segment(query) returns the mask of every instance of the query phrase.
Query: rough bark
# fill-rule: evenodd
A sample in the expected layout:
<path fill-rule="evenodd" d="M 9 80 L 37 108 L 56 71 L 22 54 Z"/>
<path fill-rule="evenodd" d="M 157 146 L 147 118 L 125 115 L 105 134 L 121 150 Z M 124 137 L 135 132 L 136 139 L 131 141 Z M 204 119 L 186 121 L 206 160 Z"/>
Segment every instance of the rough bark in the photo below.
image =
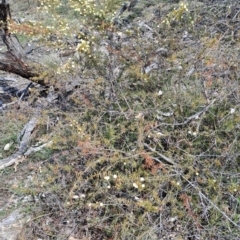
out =
<path fill-rule="evenodd" d="M 0 52 L 0 70 L 13 73 L 30 80 L 39 83 L 43 85 L 48 85 L 48 81 L 46 81 L 47 74 L 46 70 L 41 64 L 37 63 L 33 63 L 32 60 L 28 59 L 23 49 L 16 36 L 10 33 L 8 27 L 8 20 L 10 20 L 11 16 L 9 4 L 6 3 L 6 1 L 2 0 L 2 3 L 0 3 L 0 37 L 4 43 L 7 47 L 7 52 Z M 49 80 L 49 75 L 48 78 Z"/>

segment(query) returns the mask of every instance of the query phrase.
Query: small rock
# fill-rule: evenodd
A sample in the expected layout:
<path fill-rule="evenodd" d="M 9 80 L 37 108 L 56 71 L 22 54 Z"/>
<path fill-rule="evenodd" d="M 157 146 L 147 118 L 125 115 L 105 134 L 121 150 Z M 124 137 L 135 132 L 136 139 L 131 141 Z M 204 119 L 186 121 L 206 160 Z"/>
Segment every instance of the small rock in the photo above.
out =
<path fill-rule="evenodd" d="M 79 199 L 79 196 L 78 195 L 75 195 L 71 198 L 75 200 Z"/>
<path fill-rule="evenodd" d="M 195 69 L 194 67 L 190 69 L 186 75 L 186 77 L 189 77 L 194 73 Z"/>
<path fill-rule="evenodd" d="M 168 55 L 168 49 L 164 48 L 160 48 L 158 49 L 157 49 L 156 53 L 162 56 L 163 57 L 167 57 Z"/>
<path fill-rule="evenodd" d="M 147 75 L 151 70 L 156 69 L 158 68 L 158 64 L 156 63 L 152 63 L 151 65 L 147 66 L 144 70 L 144 71 Z"/>
<path fill-rule="evenodd" d="M 8 151 L 12 145 L 13 143 L 12 141 L 11 143 L 7 143 L 4 147 L 4 151 Z"/>

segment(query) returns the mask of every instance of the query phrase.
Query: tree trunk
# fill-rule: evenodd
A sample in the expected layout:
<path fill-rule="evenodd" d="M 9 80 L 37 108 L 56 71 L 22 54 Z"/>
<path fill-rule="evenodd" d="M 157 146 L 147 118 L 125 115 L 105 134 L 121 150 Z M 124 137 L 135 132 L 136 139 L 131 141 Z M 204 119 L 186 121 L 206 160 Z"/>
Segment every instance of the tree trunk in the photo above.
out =
<path fill-rule="evenodd" d="M 7 51 L 3 53 L 0 52 L 0 70 L 13 73 L 30 80 L 39 83 L 43 85 L 48 85 L 49 81 L 52 77 L 41 64 L 33 63 L 31 59 L 28 59 L 23 49 L 16 36 L 10 33 L 8 27 L 8 20 L 10 20 L 11 16 L 9 4 L 6 3 L 6 0 L 2 0 L 2 3 L 0 3 L 0 36 L 4 43 L 7 47 Z"/>

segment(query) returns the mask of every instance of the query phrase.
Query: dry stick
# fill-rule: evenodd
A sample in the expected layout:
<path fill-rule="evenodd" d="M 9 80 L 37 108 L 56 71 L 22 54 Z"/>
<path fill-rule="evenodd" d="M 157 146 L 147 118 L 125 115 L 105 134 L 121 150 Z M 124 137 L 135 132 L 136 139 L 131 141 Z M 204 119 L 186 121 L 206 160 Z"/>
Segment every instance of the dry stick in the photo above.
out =
<path fill-rule="evenodd" d="M 35 152 L 37 152 L 41 150 L 45 147 L 47 147 L 51 145 L 52 143 L 52 141 L 48 141 L 50 142 L 47 142 L 39 146 L 35 147 L 31 147 L 24 153 L 24 157 L 26 157 Z"/>
<path fill-rule="evenodd" d="M 173 160 L 162 154 L 157 151 L 149 146 L 148 144 L 144 143 L 145 148 L 146 147 L 151 151 L 155 153 L 167 162 L 173 165 L 177 165 Z M 152 159 L 157 160 L 155 158 Z"/>
<path fill-rule="evenodd" d="M 239 10 L 232 19 L 233 23 L 235 21 L 240 12 L 240 10 Z"/>
<path fill-rule="evenodd" d="M 208 111 L 208 110 L 213 104 L 213 103 L 217 100 L 215 99 L 200 111 L 189 117 L 183 122 L 181 123 L 174 124 L 174 126 L 178 126 L 185 125 L 189 123 L 194 119 L 198 119 L 201 115 Z"/>
<path fill-rule="evenodd" d="M 20 134 L 19 140 L 20 140 L 19 148 L 17 152 L 10 156 L 4 159 L 1 159 L 0 162 L 0 169 L 4 169 L 4 168 L 12 165 L 22 161 L 25 157 L 24 158 L 24 153 L 26 150 L 28 146 L 29 140 L 30 142 L 31 135 L 33 131 L 37 125 L 37 118 L 35 117 L 33 117 L 24 127 Z"/>
<path fill-rule="evenodd" d="M 184 121 L 179 123 L 161 123 L 157 125 L 157 126 L 152 129 L 154 129 L 158 128 L 160 126 L 170 126 L 174 127 L 178 126 L 182 126 L 186 125 L 192 121 L 192 120 L 197 119 L 201 116 L 206 113 L 216 100 L 217 99 L 215 99 L 211 102 L 201 110 L 198 112 L 194 114 L 189 117 Z"/>
<path fill-rule="evenodd" d="M 237 224 L 226 215 L 226 213 L 225 213 L 218 207 L 206 196 L 191 182 L 183 176 L 182 176 L 184 180 L 186 180 L 194 189 L 198 191 L 198 194 L 206 200 L 216 209 L 230 222 L 236 227 L 240 229 L 240 225 Z"/>
<path fill-rule="evenodd" d="M 5 109 L 5 107 L 10 106 L 8 105 L 12 105 L 18 102 L 16 101 L 11 102 L 6 104 L 3 104 L 0 108 L 0 110 Z"/>
<path fill-rule="evenodd" d="M 35 152 L 37 152 L 44 148 L 45 147 L 47 147 L 51 145 L 52 143 L 52 141 L 48 141 L 50 142 L 45 143 L 40 146 L 36 147 L 31 147 L 21 156 L 20 156 L 15 160 L 14 165 L 15 172 L 17 171 L 17 167 L 19 163 L 23 162 L 26 158 L 26 157 Z M 1 170 L 1 165 L 0 168 Z"/>

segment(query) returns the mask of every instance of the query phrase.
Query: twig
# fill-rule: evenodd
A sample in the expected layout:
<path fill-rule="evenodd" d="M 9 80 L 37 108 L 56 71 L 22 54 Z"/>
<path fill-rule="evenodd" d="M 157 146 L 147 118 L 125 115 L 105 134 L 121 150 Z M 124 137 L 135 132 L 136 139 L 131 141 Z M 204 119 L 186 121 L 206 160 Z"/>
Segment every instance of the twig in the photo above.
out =
<path fill-rule="evenodd" d="M 148 144 L 144 143 L 145 148 L 146 147 L 151 151 L 155 153 L 163 159 L 170 164 L 175 165 L 177 165 L 173 160 L 162 154 L 157 151 L 149 146 Z M 154 160 L 156 160 L 155 158 Z"/>
<path fill-rule="evenodd" d="M 42 148 L 47 147 L 52 144 L 52 141 L 50 141 L 48 142 L 43 144 L 37 147 L 30 147 L 24 154 L 25 157 L 30 155 L 31 153 L 36 152 L 41 150 Z"/>
<path fill-rule="evenodd" d="M 33 84 L 34 83 L 30 82 L 25 89 L 19 92 L 21 95 L 18 102 L 19 104 L 20 102 L 24 96 L 28 93 L 30 87 L 31 88 Z"/>
<path fill-rule="evenodd" d="M 201 116 L 208 111 L 208 110 L 213 104 L 216 100 L 215 98 L 213 101 L 206 106 L 200 111 L 187 118 L 185 121 L 178 123 L 172 123 L 174 124 L 166 123 L 161 123 L 157 125 L 157 126 L 152 129 L 154 129 L 158 128 L 160 126 L 173 126 L 171 127 L 181 126 L 185 125 L 191 122 L 192 120 L 197 119 Z"/>
<path fill-rule="evenodd" d="M 4 108 L 10 105 L 12 105 L 18 102 L 16 101 L 11 102 L 6 104 L 3 104 L 0 108 L 0 110 L 6 109 Z"/>
<path fill-rule="evenodd" d="M 226 213 L 225 213 L 217 206 L 206 196 L 191 182 L 183 176 L 182 176 L 184 180 L 185 180 L 196 190 L 197 190 L 199 195 L 206 200 L 217 210 L 230 222 L 236 227 L 240 229 L 240 225 L 237 224 L 226 215 Z"/>
<path fill-rule="evenodd" d="M 237 20 L 236 19 L 238 16 L 240 12 L 240 9 L 234 16 L 232 19 L 233 22 Z"/>
<path fill-rule="evenodd" d="M 215 98 L 214 100 L 205 107 L 200 111 L 189 117 L 183 122 L 182 123 L 178 123 L 174 124 L 174 126 L 178 126 L 185 125 L 189 123 L 194 119 L 197 119 L 202 115 L 208 111 L 208 110 L 213 104 L 216 100 Z"/>

